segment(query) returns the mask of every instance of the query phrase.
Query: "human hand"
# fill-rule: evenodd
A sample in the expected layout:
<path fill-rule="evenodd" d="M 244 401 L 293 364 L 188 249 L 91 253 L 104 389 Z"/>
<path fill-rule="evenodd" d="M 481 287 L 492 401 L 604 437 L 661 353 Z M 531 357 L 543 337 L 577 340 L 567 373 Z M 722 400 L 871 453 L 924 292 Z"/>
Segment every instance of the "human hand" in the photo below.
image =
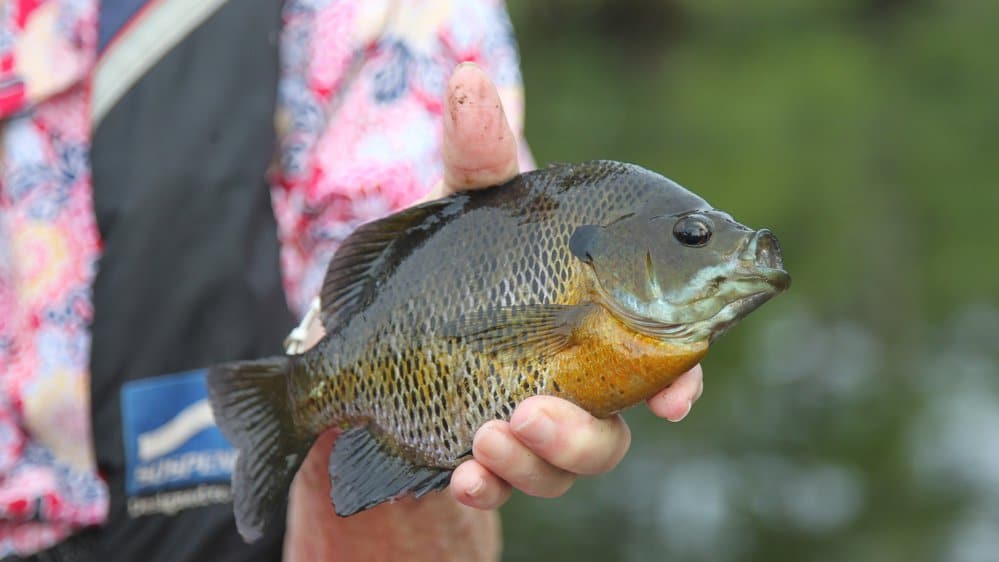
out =
<path fill-rule="evenodd" d="M 619 414 L 605 419 L 596 418 L 569 401 L 547 396 L 536 396 L 527 399 L 517 406 L 509 422 L 496 420 L 486 423 L 477 431 L 473 443 L 474 459 L 464 462 L 453 472 L 450 488 L 452 495 L 463 504 L 482 509 L 494 509 L 506 502 L 514 487 L 531 496 L 551 498 L 562 495 L 569 489 L 577 476 L 601 474 L 614 468 L 622 459 L 630 444 L 630 430 Z M 679 377 L 667 388 L 648 400 L 647 405 L 657 416 L 677 422 L 684 418 L 703 391 L 703 372 L 698 365 Z"/>

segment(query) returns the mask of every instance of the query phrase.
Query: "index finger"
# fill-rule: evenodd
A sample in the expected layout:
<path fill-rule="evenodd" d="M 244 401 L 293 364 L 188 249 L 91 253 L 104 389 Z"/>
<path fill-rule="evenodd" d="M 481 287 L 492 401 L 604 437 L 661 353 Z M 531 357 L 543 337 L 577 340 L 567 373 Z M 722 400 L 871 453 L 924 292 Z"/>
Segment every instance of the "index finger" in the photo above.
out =
<path fill-rule="evenodd" d="M 517 406 L 509 422 L 514 436 L 544 460 L 559 468 L 575 474 L 597 474 L 609 471 L 620 462 L 630 445 L 631 437 L 629 428 L 620 416 L 615 415 L 605 419 L 596 418 L 581 408 L 565 400 L 548 396 L 535 396 L 527 399 Z"/>
<path fill-rule="evenodd" d="M 669 387 L 661 391 L 647 401 L 648 407 L 658 416 L 674 422 L 678 422 L 685 418 L 694 403 L 700 396 L 703 391 L 703 373 L 700 363 L 675 380 Z"/>

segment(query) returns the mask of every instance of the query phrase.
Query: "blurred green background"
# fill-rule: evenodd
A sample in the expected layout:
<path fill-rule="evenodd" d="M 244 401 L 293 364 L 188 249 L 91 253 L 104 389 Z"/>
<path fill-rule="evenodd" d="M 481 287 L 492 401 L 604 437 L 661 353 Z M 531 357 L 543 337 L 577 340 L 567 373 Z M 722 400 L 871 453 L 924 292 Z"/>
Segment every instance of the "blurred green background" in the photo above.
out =
<path fill-rule="evenodd" d="M 510 0 L 509 7 L 519 39 L 527 94 L 527 133 L 538 162 L 612 158 L 638 163 L 666 174 L 751 226 L 771 228 L 780 237 L 794 282 L 790 292 L 769 304 L 721 339 L 705 361 L 706 394 L 680 425 L 658 420 L 641 407 L 627 413 L 636 438 L 625 462 L 610 475 L 583 480 L 562 500 L 544 501 L 518 496 L 504 510 L 506 560 L 831 561 L 908 561 L 986 562 L 999 560 L 999 189 L 999 3 L 994 0 L 756 0 Z"/>

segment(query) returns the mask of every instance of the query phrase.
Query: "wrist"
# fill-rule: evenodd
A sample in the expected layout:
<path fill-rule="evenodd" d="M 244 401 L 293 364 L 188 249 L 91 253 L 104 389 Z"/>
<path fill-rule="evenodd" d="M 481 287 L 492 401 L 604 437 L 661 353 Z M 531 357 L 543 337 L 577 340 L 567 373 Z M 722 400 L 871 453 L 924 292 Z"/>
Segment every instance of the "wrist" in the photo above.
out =
<path fill-rule="evenodd" d="M 497 512 L 478 510 L 459 504 L 448 491 L 435 492 L 418 500 L 405 498 L 393 503 L 384 504 L 347 518 L 337 517 L 330 507 L 328 495 L 320 495 L 303 487 L 293 487 L 284 550 L 284 560 L 291 562 L 325 560 L 487 561 L 498 560 L 500 549 L 500 526 Z"/>
<path fill-rule="evenodd" d="M 470 508 L 459 503 L 448 490 L 432 493 L 418 500 L 409 497 L 375 507 L 346 518 L 336 517 L 330 502 L 330 488 L 326 461 L 335 436 L 332 431 L 320 437 L 300 469 L 291 487 L 287 529 L 284 544 L 284 560 L 292 562 L 322 560 L 492 561 L 500 557 L 500 524 L 497 512 Z"/>

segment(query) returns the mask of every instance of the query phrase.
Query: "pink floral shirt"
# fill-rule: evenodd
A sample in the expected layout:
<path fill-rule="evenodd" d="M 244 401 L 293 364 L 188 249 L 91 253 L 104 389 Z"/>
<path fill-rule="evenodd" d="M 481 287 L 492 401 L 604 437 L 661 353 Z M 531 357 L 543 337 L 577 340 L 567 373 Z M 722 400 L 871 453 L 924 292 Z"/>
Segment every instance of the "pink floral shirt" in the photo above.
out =
<path fill-rule="evenodd" d="M 0 9 L 0 346 L 0 556 L 31 553 L 50 546 L 83 527 L 100 524 L 107 516 L 108 490 L 95 469 L 89 414 L 89 324 L 93 316 L 90 288 L 102 247 L 93 211 L 89 164 L 91 74 L 96 62 L 97 0 L 6 0 Z M 320 285 L 325 266 L 337 246 L 355 227 L 412 203 L 440 179 L 441 95 L 451 69 L 462 61 L 475 61 L 495 79 L 516 133 L 522 132 L 522 90 L 512 30 L 501 0 L 287 0 L 281 42 L 282 71 L 276 120 L 280 147 L 271 173 L 272 199 L 278 225 L 285 287 L 291 309 L 300 315 Z"/>

